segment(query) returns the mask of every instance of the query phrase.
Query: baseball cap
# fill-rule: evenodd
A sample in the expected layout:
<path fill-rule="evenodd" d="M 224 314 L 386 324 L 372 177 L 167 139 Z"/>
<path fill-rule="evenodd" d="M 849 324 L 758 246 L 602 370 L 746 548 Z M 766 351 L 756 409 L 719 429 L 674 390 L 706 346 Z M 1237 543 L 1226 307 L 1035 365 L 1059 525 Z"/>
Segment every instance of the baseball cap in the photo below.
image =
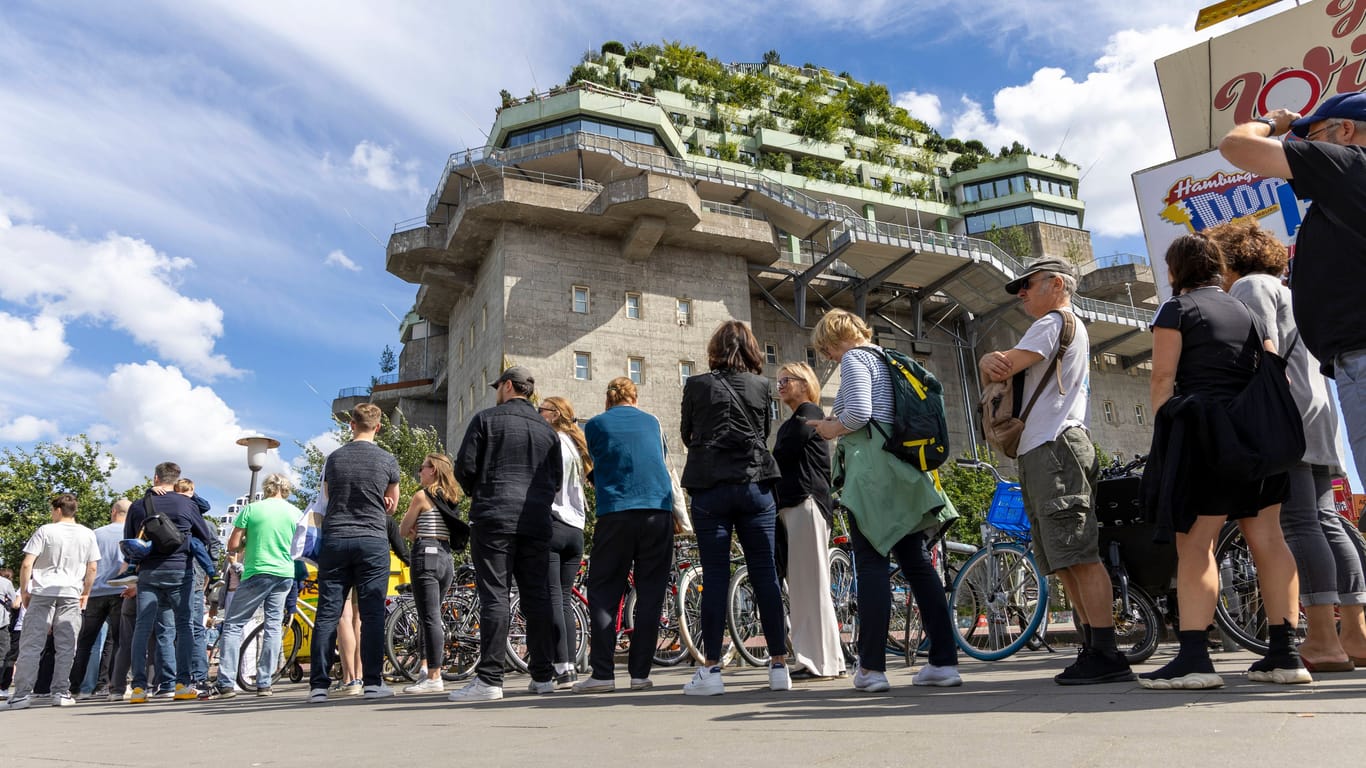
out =
<path fill-rule="evenodd" d="M 1366 93 L 1355 93 L 1339 94 L 1320 102 L 1314 113 L 1290 122 L 1290 132 L 1300 138 L 1305 138 L 1311 124 L 1324 120 L 1333 119 L 1366 120 Z"/>
<path fill-rule="evenodd" d="M 1017 295 L 1033 274 L 1043 271 L 1075 276 L 1074 268 L 1071 262 L 1058 257 L 1045 256 L 1030 262 L 1021 274 L 1006 284 L 1005 288 L 1006 292 L 1012 295 Z"/>
<path fill-rule="evenodd" d="M 512 366 L 507 369 L 494 381 L 489 384 L 490 388 L 496 388 L 504 382 L 510 381 L 520 385 L 534 386 L 534 378 L 528 368 L 520 366 Z"/>

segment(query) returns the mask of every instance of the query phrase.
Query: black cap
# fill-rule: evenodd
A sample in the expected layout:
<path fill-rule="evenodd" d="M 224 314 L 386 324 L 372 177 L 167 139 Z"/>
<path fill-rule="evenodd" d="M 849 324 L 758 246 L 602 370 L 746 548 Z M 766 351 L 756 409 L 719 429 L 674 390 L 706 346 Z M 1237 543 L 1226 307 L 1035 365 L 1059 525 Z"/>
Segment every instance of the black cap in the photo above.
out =
<path fill-rule="evenodd" d="M 1014 279 L 1007 283 L 1005 287 L 1006 292 L 1012 295 L 1017 295 L 1032 275 L 1044 271 L 1057 273 L 1075 277 L 1074 267 L 1072 263 L 1062 258 L 1047 256 L 1035 260 L 1026 265 L 1023 272 Z"/>
<path fill-rule="evenodd" d="M 516 384 L 534 387 L 534 378 L 528 368 L 520 366 L 512 366 L 504 371 L 497 379 L 489 384 L 490 387 L 495 389 L 504 382 L 510 381 Z"/>

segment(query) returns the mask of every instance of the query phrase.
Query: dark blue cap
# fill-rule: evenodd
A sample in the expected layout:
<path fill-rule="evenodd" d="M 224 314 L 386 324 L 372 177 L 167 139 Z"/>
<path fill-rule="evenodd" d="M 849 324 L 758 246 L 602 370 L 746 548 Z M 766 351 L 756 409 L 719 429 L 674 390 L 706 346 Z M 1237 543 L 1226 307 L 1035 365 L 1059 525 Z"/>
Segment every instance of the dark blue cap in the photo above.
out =
<path fill-rule="evenodd" d="M 1300 138 L 1305 138 L 1309 130 L 1309 126 L 1317 122 L 1330 119 L 1366 120 L 1366 92 L 1353 93 L 1336 95 L 1321 102 L 1313 114 L 1297 119 L 1291 123 L 1290 132 Z"/>

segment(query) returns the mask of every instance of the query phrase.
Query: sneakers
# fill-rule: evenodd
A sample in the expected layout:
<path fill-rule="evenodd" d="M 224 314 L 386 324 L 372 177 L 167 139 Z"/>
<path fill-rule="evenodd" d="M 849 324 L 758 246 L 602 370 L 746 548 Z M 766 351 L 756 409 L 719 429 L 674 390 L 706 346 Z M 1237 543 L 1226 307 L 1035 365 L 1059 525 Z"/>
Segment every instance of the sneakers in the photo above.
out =
<path fill-rule="evenodd" d="M 368 700 L 372 700 L 392 697 L 396 694 L 392 688 L 384 684 L 366 685 L 363 689 L 363 697 Z"/>
<path fill-rule="evenodd" d="M 550 694 L 556 691 L 557 687 L 553 679 L 545 681 L 537 681 L 533 680 L 529 682 L 527 689 L 529 693 L 537 695 Z"/>
<path fill-rule="evenodd" d="M 691 680 L 683 686 L 684 695 L 705 696 L 721 695 L 725 693 L 720 666 L 699 668 Z"/>
<path fill-rule="evenodd" d="M 955 666 L 939 666 L 928 664 L 920 669 L 912 678 L 912 685 L 917 686 L 952 687 L 962 685 L 962 680 Z"/>
<path fill-rule="evenodd" d="M 77 702 L 75 698 L 69 694 L 62 694 L 58 695 L 54 695 L 51 700 L 51 706 L 58 707 L 68 707 L 75 706 Z"/>
<path fill-rule="evenodd" d="M 148 696 L 147 691 L 143 688 L 134 687 L 131 692 L 131 695 L 128 699 L 129 703 L 134 704 L 140 704 L 148 702 Z"/>
<path fill-rule="evenodd" d="M 218 697 L 222 699 L 227 699 L 237 697 L 237 691 L 233 688 L 229 686 L 229 687 L 218 688 Z"/>
<path fill-rule="evenodd" d="M 1297 653 L 1269 654 L 1251 665 L 1246 675 L 1250 681 L 1283 684 L 1301 684 L 1313 682 L 1312 675 L 1304 666 Z"/>
<path fill-rule="evenodd" d="M 272 687 L 258 687 L 256 693 L 257 697 L 271 697 L 274 695 Z"/>
<path fill-rule="evenodd" d="M 406 694 L 418 694 L 440 692 L 444 692 L 444 681 L 439 678 L 434 680 L 430 679 L 423 679 L 402 689 L 402 692 Z"/>
<path fill-rule="evenodd" d="M 216 686 L 209 685 L 206 681 L 195 685 L 198 694 L 197 698 L 200 700 L 210 700 L 218 697 L 218 692 Z"/>
<path fill-rule="evenodd" d="M 151 699 L 172 700 L 176 697 L 177 691 L 173 689 L 163 689 L 155 692 L 151 695 Z"/>
<path fill-rule="evenodd" d="M 15 710 L 28 709 L 32 703 L 32 698 L 28 695 L 24 696 L 13 697 L 8 700 L 8 709 Z"/>
<path fill-rule="evenodd" d="M 614 679 L 601 679 L 591 676 L 573 684 L 572 689 L 573 693 L 610 693 L 615 691 L 615 683 Z"/>
<path fill-rule="evenodd" d="M 129 692 L 119 693 L 114 693 L 112 692 L 107 695 L 106 700 L 108 702 L 119 702 L 128 700 L 129 696 Z"/>
<path fill-rule="evenodd" d="M 501 687 L 488 684 L 477 678 L 462 688 L 452 692 L 448 696 L 448 700 L 454 702 L 475 702 L 499 700 L 503 698 L 503 691 Z"/>
<path fill-rule="evenodd" d="M 325 703 L 328 699 L 329 691 L 325 688 L 314 688 L 310 690 L 308 701 L 310 703 Z"/>
<path fill-rule="evenodd" d="M 1197 690 L 1223 687 L 1223 680 L 1214 670 L 1212 662 L 1207 655 L 1189 654 L 1184 656 L 1179 652 L 1176 658 L 1158 670 L 1144 673 L 1139 676 L 1139 683 L 1142 688 L 1154 690 Z"/>
<path fill-rule="evenodd" d="M 10 696 L 10 691 L 7 689 L 0 689 L 0 700 L 7 700 Z"/>
<path fill-rule="evenodd" d="M 199 697 L 199 691 L 192 685 L 188 685 L 176 684 L 174 692 L 172 696 L 173 700 L 180 701 L 197 700 Z"/>
<path fill-rule="evenodd" d="M 769 689 L 775 691 L 786 691 L 791 690 L 792 686 L 791 678 L 787 666 L 781 663 L 772 663 L 769 668 Z"/>
<path fill-rule="evenodd" d="M 648 678 L 631 678 L 630 683 L 630 690 L 635 691 L 641 691 L 653 688 L 653 681 Z"/>
<path fill-rule="evenodd" d="M 852 680 L 853 686 L 856 690 L 871 693 L 885 692 L 890 690 L 890 685 L 884 672 L 878 671 L 866 671 L 861 667 L 856 670 Z"/>
<path fill-rule="evenodd" d="M 1127 660 L 1119 653 L 1109 653 L 1093 648 L 1084 648 L 1079 654 L 1076 661 L 1053 678 L 1058 685 L 1084 685 L 1134 681 L 1136 677 Z"/>
<path fill-rule="evenodd" d="M 92 692 L 88 697 L 95 700 L 108 700 L 111 691 L 107 688 L 101 688 Z M 82 698 L 87 698 L 83 696 Z"/>
<path fill-rule="evenodd" d="M 122 572 L 107 580 L 106 583 L 111 586 L 127 586 L 137 584 L 137 570 L 136 566 L 130 566 L 125 568 Z"/>
<path fill-rule="evenodd" d="M 331 688 L 330 693 L 343 697 L 361 695 L 365 689 L 362 680 L 353 680 L 348 682 L 338 681 Z"/>
<path fill-rule="evenodd" d="M 790 672 L 790 679 L 796 681 L 816 682 L 836 679 L 837 676 L 841 677 L 845 674 L 833 675 L 821 675 L 807 668 L 803 668 Z"/>
<path fill-rule="evenodd" d="M 554 681 L 557 689 L 569 689 L 573 687 L 578 680 L 577 672 L 571 670 L 555 674 Z"/>

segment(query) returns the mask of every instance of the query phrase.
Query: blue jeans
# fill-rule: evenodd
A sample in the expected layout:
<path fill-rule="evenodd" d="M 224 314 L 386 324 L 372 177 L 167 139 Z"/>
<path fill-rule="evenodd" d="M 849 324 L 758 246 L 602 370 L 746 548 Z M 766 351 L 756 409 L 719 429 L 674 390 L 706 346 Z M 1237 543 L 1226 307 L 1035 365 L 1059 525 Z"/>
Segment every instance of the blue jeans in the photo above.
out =
<path fill-rule="evenodd" d="M 190 685 L 191 656 L 194 644 L 193 619 L 190 603 L 193 584 L 193 568 L 173 569 L 152 570 L 138 575 L 137 614 L 131 649 L 132 684 L 134 688 L 147 688 L 146 658 L 148 639 L 155 633 L 158 678 L 163 689 L 168 689 L 175 683 Z"/>
<path fill-rule="evenodd" d="M 204 621 L 206 577 L 199 568 L 192 564 L 190 570 L 193 575 L 191 594 L 189 598 L 192 617 L 193 637 L 193 647 L 191 652 L 189 673 L 192 682 L 197 685 L 207 686 L 208 670 L 207 649 L 208 651 L 207 632 Z M 191 541 L 198 541 L 192 537 Z"/>
<path fill-rule="evenodd" d="M 318 564 L 319 589 L 315 627 L 311 639 L 310 685 L 312 689 L 326 689 L 330 686 L 329 669 L 337 660 L 337 630 L 347 593 L 354 587 L 358 589 L 358 607 L 362 622 L 360 642 L 363 681 L 366 686 L 377 686 L 383 683 L 385 604 L 389 575 L 389 541 L 385 538 L 373 537 L 335 538 L 324 541 Z"/>
<path fill-rule="evenodd" d="M 258 688 L 270 687 L 281 650 L 285 599 L 293 584 L 293 578 L 262 574 L 256 574 L 240 583 L 227 616 L 221 627 L 221 650 L 219 662 L 219 687 L 223 689 L 232 687 L 237 679 L 243 628 L 259 607 L 264 606 L 264 640 L 257 659 L 256 684 Z"/>
<path fill-rule="evenodd" d="M 701 630 L 707 660 L 719 660 L 725 623 L 727 590 L 730 577 L 730 550 L 732 531 L 739 540 L 759 608 L 761 622 L 770 656 L 786 655 L 787 651 L 785 619 L 775 561 L 775 532 L 777 512 L 774 496 L 768 487 L 753 483 L 743 484 L 725 484 L 692 492 L 692 516 L 702 564 L 704 584 L 713 588 L 703 590 L 701 610 Z"/>

